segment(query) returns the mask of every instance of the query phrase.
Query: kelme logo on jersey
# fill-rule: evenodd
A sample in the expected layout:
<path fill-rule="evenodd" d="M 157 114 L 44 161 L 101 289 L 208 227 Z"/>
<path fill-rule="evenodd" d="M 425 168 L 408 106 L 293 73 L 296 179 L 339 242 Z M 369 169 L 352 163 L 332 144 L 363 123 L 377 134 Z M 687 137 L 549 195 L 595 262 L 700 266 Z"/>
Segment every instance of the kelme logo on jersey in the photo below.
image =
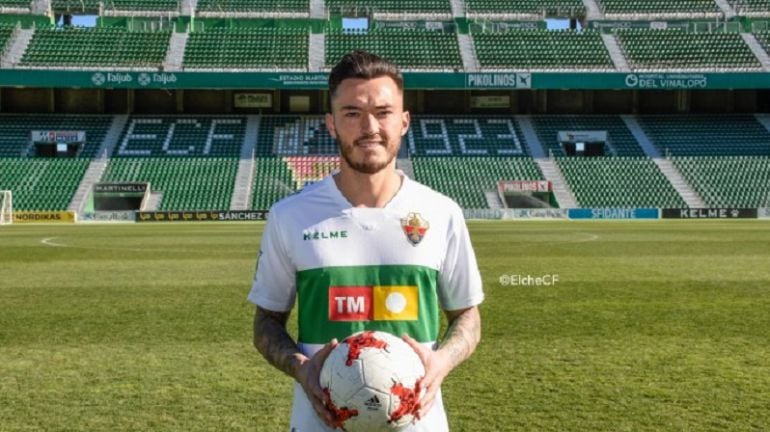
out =
<path fill-rule="evenodd" d="M 399 320 L 410 321 L 417 320 L 419 315 L 419 298 L 417 286 L 335 286 L 329 288 L 329 321 L 390 321 Z"/>
<path fill-rule="evenodd" d="M 403 230 L 406 235 L 408 240 L 414 245 L 416 245 L 420 243 L 424 237 L 430 225 L 419 213 L 414 212 L 410 212 L 406 218 L 401 219 L 401 223 Z"/>

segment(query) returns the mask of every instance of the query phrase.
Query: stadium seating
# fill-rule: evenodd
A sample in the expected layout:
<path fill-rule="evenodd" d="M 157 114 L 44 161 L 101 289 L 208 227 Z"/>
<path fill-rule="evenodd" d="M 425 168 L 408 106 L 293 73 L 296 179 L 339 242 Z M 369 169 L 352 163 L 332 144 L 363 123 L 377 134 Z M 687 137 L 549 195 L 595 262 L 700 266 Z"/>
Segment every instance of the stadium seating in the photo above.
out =
<path fill-rule="evenodd" d="M 753 16 L 766 17 L 770 16 L 770 3 L 766 0 L 729 0 L 730 5 L 731 5 L 739 16 Z"/>
<path fill-rule="evenodd" d="M 685 115 L 679 116 L 663 115 L 639 116 L 639 121 L 648 136 L 662 154 L 676 156 L 691 156 L 702 155 L 706 156 L 757 155 L 770 155 L 770 134 L 752 115 Z"/>
<path fill-rule="evenodd" d="M 0 115 L 0 157 L 10 157 L 33 156 L 35 151 L 31 147 L 31 131 L 85 131 L 87 141 L 79 153 L 80 157 L 93 157 L 97 152 L 112 122 L 112 116 L 86 115 L 65 115 L 61 114 L 45 115 Z"/>
<path fill-rule="evenodd" d="M 640 71 L 667 69 L 702 70 L 759 70 L 762 66 L 738 33 L 690 33 L 678 30 L 632 29 L 615 30 L 621 47 L 633 70 Z"/>
<path fill-rule="evenodd" d="M 540 30 L 509 30 L 504 32 L 484 33 L 475 33 L 473 37 L 479 62 L 482 68 L 495 69 L 542 70 L 565 69 L 601 70 L 615 69 L 613 63 L 598 32 L 590 31 L 577 32 L 569 30 L 558 31 Z"/>
<path fill-rule="evenodd" d="M 190 157 L 124 157 L 126 158 L 112 158 L 101 180 L 107 182 L 149 182 L 152 190 L 162 192 L 163 196 L 159 210 L 219 210 L 229 208 L 234 186 L 234 182 L 238 167 L 238 159 L 222 157 L 212 158 Z"/>
<path fill-rule="evenodd" d="M 558 131 L 607 131 L 609 148 L 605 149 L 605 154 L 621 156 L 643 156 L 644 152 L 619 116 L 594 115 L 575 116 L 565 115 L 558 115 L 552 116 L 544 115 L 542 116 L 533 116 L 533 124 L 537 134 L 543 146 L 555 156 L 561 156 L 566 155 L 558 140 Z"/>
<path fill-rule="evenodd" d="M 0 190 L 11 190 L 13 194 L 13 204 L 15 210 L 24 210 L 37 211 L 66 210 L 90 162 L 88 158 L 15 158 L 0 157 Z"/>
<path fill-rule="evenodd" d="M 4 25 L 0 25 L 0 48 L 6 47 L 13 33 L 14 27 L 6 24 L 2 24 Z"/>
<path fill-rule="evenodd" d="M 327 132 L 322 116 L 261 116 L 256 153 L 263 156 L 276 155 L 337 154 L 337 144 Z"/>
<path fill-rule="evenodd" d="M 403 69 L 459 69 L 463 66 L 456 34 L 444 31 L 389 28 L 371 30 L 367 33 L 359 34 L 344 34 L 339 31 L 329 30 L 326 35 L 326 65 L 330 68 L 345 54 L 356 49 L 363 49 L 378 53 L 381 56 L 395 62 Z"/>
<path fill-rule="evenodd" d="M 754 35 L 757 40 L 758 40 L 765 50 L 765 51 L 770 52 L 770 31 L 765 31 L 763 32 L 755 32 Z"/>
<path fill-rule="evenodd" d="M 190 69 L 210 68 L 227 69 L 279 69 L 283 70 L 296 69 L 306 70 L 308 66 L 308 56 L 309 34 L 307 29 L 285 28 L 215 28 L 201 32 L 190 33 L 185 52 L 184 67 Z"/>
<path fill-rule="evenodd" d="M 269 156 L 257 156 L 255 159 L 255 165 L 253 191 L 252 208 L 258 210 L 264 210 L 268 209 L 278 200 L 295 192 L 296 186 L 288 165 L 281 157 Z"/>
<path fill-rule="evenodd" d="M 497 182 L 501 180 L 543 180 L 543 177 L 534 161 L 528 157 L 516 157 L 484 156 L 468 157 L 416 156 L 412 158 L 414 170 L 415 179 L 456 200 L 462 208 L 489 208 L 484 192 L 497 190 Z"/>
<path fill-rule="evenodd" d="M 305 156 L 290 156 L 282 158 L 291 171 L 293 180 L 298 190 L 307 184 L 316 182 L 322 179 L 340 167 L 340 157 L 337 155 L 309 155 Z"/>
<path fill-rule="evenodd" d="M 84 12 L 90 11 L 95 12 L 99 10 L 99 0 L 50 0 L 52 7 L 55 11 Z"/>
<path fill-rule="evenodd" d="M 451 12 L 450 4 L 450 0 L 423 0 L 419 1 L 407 0 L 326 0 L 327 9 L 333 12 L 347 12 L 354 11 L 369 10 L 375 13 L 398 13 L 427 14 L 431 13 L 436 14 L 444 13 L 447 14 Z"/>
<path fill-rule="evenodd" d="M 411 125 L 403 145 L 409 147 L 410 155 L 416 156 L 520 156 L 529 154 L 520 129 L 512 117 L 485 116 L 481 117 L 461 116 L 428 116 L 421 115 L 412 117 Z"/>
<path fill-rule="evenodd" d="M 139 11 L 175 11 L 179 10 L 180 4 L 180 0 L 106 0 L 104 3 L 106 9 Z"/>
<path fill-rule="evenodd" d="M 124 29 L 108 27 L 90 28 L 73 27 L 62 29 L 37 29 L 21 61 L 21 65 L 40 67 L 76 67 L 80 68 L 97 67 L 140 68 L 159 68 L 166 56 L 170 35 L 169 31 L 149 32 L 129 32 Z"/>
<path fill-rule="evenodd" d="M 197 156 L 238 157 L 243 143 L 246 125 L 246 119 L 242 117 L 182 116 L 131 116 L 120 138 L 114 156 L 192 157 Z"/>
<path fill-rule="evenodd" d="M 675 14 L 682 17 L 709 16 L 716 16 L 722 14 L 714 0 L 596 0 L 602 12 L 608 15 L 622 14 L 627 15 L 660 15 L 665 14 L 670 15 Z"/>
<path fill-rule="evenodd" d="M 246 13 L 253 12 L 257 13 L 262 12 L 299 12 L 308 13 L 310 0 L 198 0 L 197 7 L 197 12 L 205 12 Z"/>
<path fill-rule="evenodd" d="M 475 14 L 527 15 L 548 16 L 578 16 L 583 14 L 585 10 L 585 6 L 581 0 L 510 0 L 506 1 L 496 0 L 465 0 L 466 10 L 471 16 Z"/>
<path fill-rule="evenodd" d="M 573 157 L 557 157 L 556 160 L 578 203 L 582 207 L 602 208 L 607 207 L 642 207 L 679 208 L 686 207 L 685 202 L 651 159 L 644 157 L 595 157 L 591 158 Z"/>
<path fill-rule="evenodd" d="M 709 207 L 770 207 L 770 157 L 746 156 L 734 156 L 730 157 L 716 156 L 696 156 L 692 157 L 673 157 L 673 162 L 687 180 L 704 200 Z"/>
<path fill-rule="evenodd" d="M 0 0 L 0 8 L 10 8 L 29 9 L 31 4 L 31 0 Z"/>

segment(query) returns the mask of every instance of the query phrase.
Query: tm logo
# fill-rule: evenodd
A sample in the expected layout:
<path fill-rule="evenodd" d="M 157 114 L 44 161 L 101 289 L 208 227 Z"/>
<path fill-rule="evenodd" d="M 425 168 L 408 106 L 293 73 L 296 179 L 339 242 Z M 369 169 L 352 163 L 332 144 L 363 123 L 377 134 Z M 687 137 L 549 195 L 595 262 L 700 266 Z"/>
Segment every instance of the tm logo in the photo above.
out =
<path fill-rule="evenodd" d="M 638 86 L 639 83 L 639 79 L 637 75 L 633 74 L 628 74 L 625 79 L 625 83 L 627 87 L 634 87 Z"/>
<path fill-rule="evenodd" d="M 94 73 L 91 78 L 92 83 L 97 86 L 101 86 L 102 85 L 106 82 L 106 78 L 104 74 L 99 72 L 98 73 Z"/>
<path fill-rule="evenodd" d="M 138 77 L 137 82 L 142 86 L 146 86 L 152 82 L 152 79 L 150 75 L 146 73 L 141 73 Z"/>

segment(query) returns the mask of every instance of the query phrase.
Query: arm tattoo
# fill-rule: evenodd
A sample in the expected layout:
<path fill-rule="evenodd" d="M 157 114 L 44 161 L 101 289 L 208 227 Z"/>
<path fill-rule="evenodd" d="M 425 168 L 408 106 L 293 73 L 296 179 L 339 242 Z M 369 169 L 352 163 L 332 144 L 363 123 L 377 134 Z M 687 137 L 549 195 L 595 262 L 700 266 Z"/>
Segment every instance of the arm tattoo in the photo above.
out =
<path fill-rule="evenodd" d="M 254 346 L 270 364 L 292 377 L 295 377 L 295 371 L 298 359 L 301 354 L 297 345 L 287 332 L 286 325 L 289 316 L 289 312 L 276 312 L 257 307 L 254 322 Z"/>
<path fill-rule="evenodd" d="M 452 362 L 452 367 L 455 367 L 468 358 L 474 351 L 481 337 L 481 322 L 478 308 L 472 307 L 456 314 L 450 314 L 450 323 L 445 336 L 439 349 L 447 351 Z"/>

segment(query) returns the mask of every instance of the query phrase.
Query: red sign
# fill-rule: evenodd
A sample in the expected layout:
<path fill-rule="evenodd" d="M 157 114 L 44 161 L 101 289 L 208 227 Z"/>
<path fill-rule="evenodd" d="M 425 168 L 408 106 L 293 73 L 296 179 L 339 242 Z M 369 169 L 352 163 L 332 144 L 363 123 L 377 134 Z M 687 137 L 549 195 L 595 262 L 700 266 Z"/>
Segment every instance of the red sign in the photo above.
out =
<path fill-rule="evenodd" d="M 373 291 L 371 286 L 346 286 L 344 287 L 330 287 L 328 300 L 329 306 L 329 321 L 368 321 L 373 319 L 372 294 Z"/>

